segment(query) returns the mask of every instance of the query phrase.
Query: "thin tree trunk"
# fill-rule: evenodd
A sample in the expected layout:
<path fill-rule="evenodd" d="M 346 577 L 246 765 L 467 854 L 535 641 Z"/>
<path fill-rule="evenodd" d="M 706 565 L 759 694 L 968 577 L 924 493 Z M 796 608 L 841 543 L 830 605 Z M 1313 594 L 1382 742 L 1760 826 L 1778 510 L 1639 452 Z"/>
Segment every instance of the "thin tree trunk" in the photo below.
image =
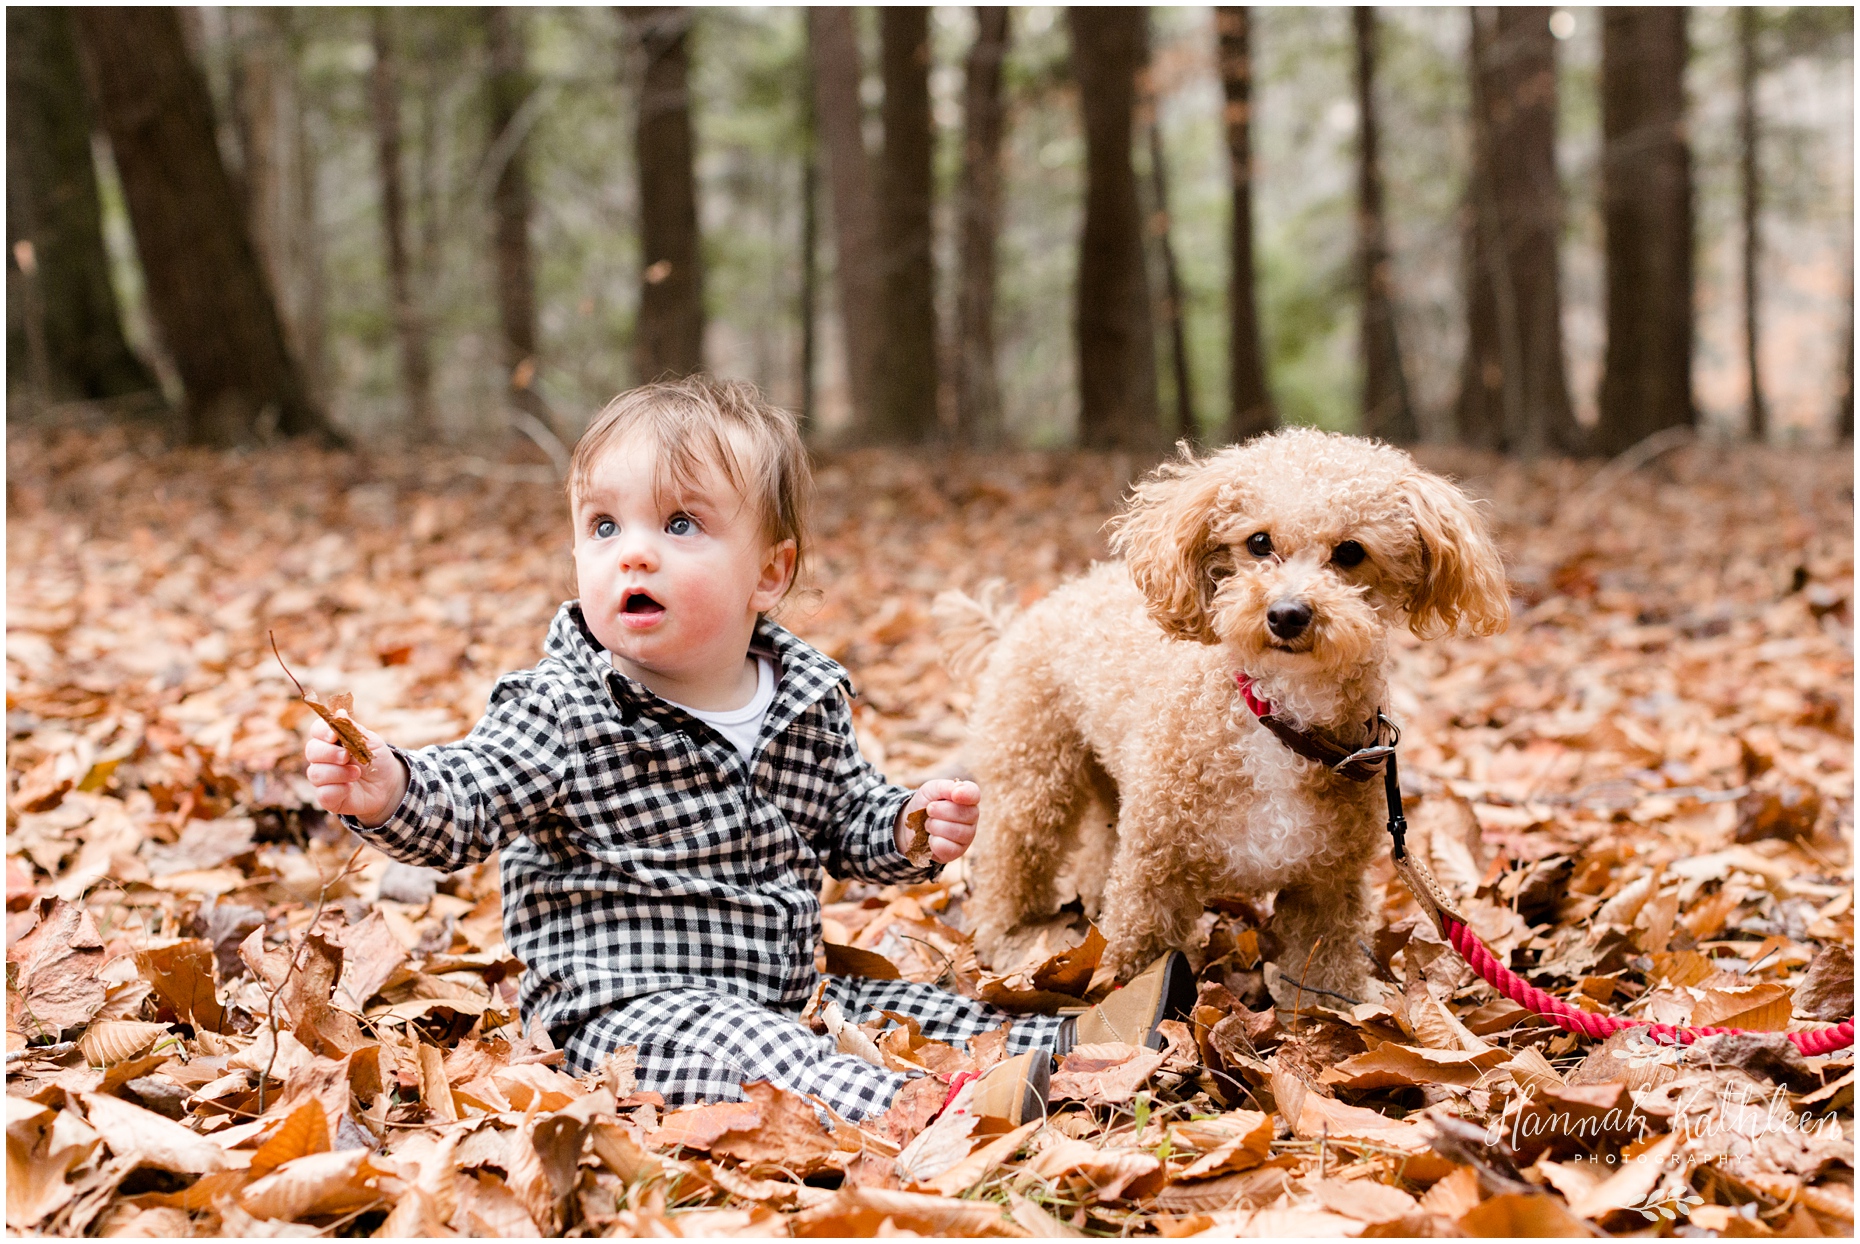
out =
<path fill-rule="evenodd" d="M 1172 243 L 1172 219 L 1169 206 L 1167 165 L 1157 108 L 1153 104 L 1147 127 L 1155 215 L 1154 222 L 1164 280 L 1164 298 L 1163 317 L 1169 330 L 1172 374 L 1174 386 L 1178 436 L 1194 439 L 1199 436 L 1186 332 L 1185 297 Z"/>
<path fill-rule="evenodd" d="M 145 277 L 149 307 L 188 393 L 188 439 L 213 445 L 248 441 L 274 428 L 285 434 L 334 434 L 312 402 L 287 346 L 277 308 L 250 239 L 242 208 L 220 158 L 206 86 L 188 57 L 174 9 L 158 8 L 82 8 L 74 10 L 87 80 L 112 145 Z"/>
<path fill-rule="evenodd" d="M 9 300 L 8 363 L 13 377 L 32 375 L 45 397 L 95 399 L 158 393 L 155 379 L 127 345 L 110 277 L 90 137 L 90 116 L 70 10 L 62 7 L 8 7 L 7 12 L 7 151 L 8 249 L 15 263 L 8 268 Z"/>
<path fill-rule="evenodd" d="M 1151 452 L 1163 444 L 1156 387 L 1153 321 L 1144 255 L 1142 216 L 1132 158 L 1132 129 L 1138 77 L 1146 61 L 1146 9 L 1125 7 L 1069 8 L 1067 14 L 1087 148 L 1087 184 L 1080 246 L 1075 315 L 1080 405 L 1079 441 L 1086 447 Z"/>
<path fill-rule="evenodd" d="M 938 425 L 938 368 L 931 216 L 934 144 L 929 94 L 930 45 L 927 7 L 895 6 L 880 9 L 884 147 L 879 172 L 880 254 L 883 277 L 882 337 L 879 349 L 878 405 L 867 438 L 875 443 L 910 444 L 934 438 Z"/>
<path fill-rule="evenodd" d="M 1469 335 L 1455 412 L 1459 441 L 1483 448 L 1534 455 L 1549 449 L 1576 453 L 1582 446 L 1582 433 L 1572 414 L 1563 359 L 1558 248 L 1561 224 L 1560 189 L 1555 160 L 1557 98 L 1555 48 L 1548 8 L 1471 9 L 1470 67 L 1475 164 L 1469 184 L 1465 259 Z"/>
<path fill-rule="evenodd" d="M 688 74 L 688 41 L 693 10 L 682 7 L 622 9 L 644 62 L 637 118 L 636 151 L 641 211 L 641 295 L 634 344 L 635 374 L 643 381 L 666 375 L 687 375 L 703 370 L 704 305 Z"/>
<path fill-rule="evenodd" d="M 313 402 L 319 403 L 327 378 L 324 365 L 324 256 L 316 211 L 316 150 L 311 142 L 311 101 L 305 97 L 301 67 L 305 34 L 298 10 L 283 7 L 266 11 L 281 36 L 281 68 L 288 121 L 285 147 L 286 185 L 279 211 L 288 245 L 285 259 L 286 277 L 276 294 L 288 337 Z"/>
<path fill-rule="evenodd" d="M 495 5 L 482 10 L 490 58 L 488 143 L 492 156 L 502 156 L 492 191 L 497 292 L 509 397 L 518 408 L 548 423 L 548 413 L 537 392 L 538 346 L 534 282 L 529 231 L 531 199 L 527 168 L 527 138 L 511 128 L 530 92 L 521 12 Z"/>
<path fill-rule="evenodd" d="M 1837 382 L 1839 387 L 1834 420 L 1836 436 L 1841 443 L 1851 444 L 1854 438 L 1855 330 L 1855 302 L 1854 251 L 1850 240 L 1843 265 L 1845 314 L 1843 324 L 1841 352 L 1843 363 Z"/>
<path fill-rule="evenodd" d="M 1466 301 L 1468 332 L 1455 417 L 1461 443 L 1530 456 L 1549 450 L 1578 453 L 1583 447 L 1562 362 L 1562 297 L 1557 250 L 1562 222 L 1562 195 L 1557 173 L 1557 39 L 1549 31 L 1550 10 L 1543 7 L 1472 8 L 1469 76 L 1473 90 L 1473 176 L 1469 185 L 1466 236 Z"/>
<path fill-rule="evenodd" d="M 1002 69 L 1009 43 L 1010 11 L 1005 7 L 976 7 L 977 32 L 966 63 L 964 139 L 960 207 L 959 272 L 956 410 L 959 442 L 975 448 L 995 448 L 1003 439 L 994 329 L 995 294 L 997 278 L 996 244 L 999 231 L 1002 187 L 1001 156 L 1005 119 L 1002 97 Z"/>
<path fill-rule="evenodd" d="M 861 61 L 851 8 L 815 7 L 807 9 L 810 66 L 813 80 L 816 126 L 824 153 L 832 207 L 839 309 L 842 323 L 855 439 L 861 437 L 875 417 L 883 283 L 877 252 L 877 209 L 871 161 L 864 144 Z"/>
<path fill-rule="evenodd" d="M 399 66 L 394 29 L 395 10 L 387 8 L 371 8 L 374 63 L 371 78 L 371 98 L 381 190 L 381 209 L 392 311 L 399 348 L 401 376 L 406 405 L 406 432 L 415 441 L 428 441 L 436 434 L 431 399 L 431 373 L 424 323 L 414 286 L 408 243 L 402 168 Z"/>
<path fill-rule="evenodd" d="M 253 242 L 283 309 L 289 226 L 283 210 L 286 163 L 282 153 L 279 97 L 283 50 L 276 25 L 267 10 L 236 8 L 226 10 L 231 46 L 231 109 L 241 160 L 239 180 Z"/>
<path fill-rule="evenodd" d="M 1756 92 L 1758 74 L 1757 41 L 1760 10 L 1752 6 L 1737 9 L 1739 65 L 1739 139 L 1740 143 L 1744 349 L 1747 368 L 1747 399 L 1748 433 L 1752 440 L 1762 442 L 1768 438 L 1768 420 L 1759 364 L 1759 303 L 1760 213 L 1759 144 Z"/>
<path fill-rule="evenodd" d="M 1378 160 L 1378 127 L 1375 100 L 1375 10 L 1358 6 L 1352 9 L 1355 40 L 1355 80 L 1359 118 L 1358 211 L 1359 286 L 1363 302 L 1360 347 L 1362 362 L 1362 427 L 1365 434 L 1403 445 L 1418 440 L 1418 427 L 1408 394 L 1397 336 L 1392 293 L 1392 267 L 1388 252 L 1383 196 Z"/>
<path fill-rule="evenodd" d="M 1230 397 L 1224 439 L 1237 442 L 1278 427 L 1279 421 L 1270 397 L 1263 358 L 1254 258 L 1251 131 L 1252 113 L 1251 8 L 1229 6 L 1215 8 L 1219 58 L 1225 102 L 1224 121 L 1229 153 L 1232 201 L 1229 296 L 1230 331 L 1229 336 Z"/>
<path fill-rule="evenodd" d="M 1614 455 L 1665 427 L 1694 425 L 1696 417 L 1691 391 L 1693 266 L 1693 217 L 1689 154 L 1685 134 L 1686 8 L 1623 7 L 1603 9 L 1602 102 L 1602 177 L 1605 238 L 1607 342 L 1600 395 L 1597 449 Z"/>
<path fill-rule="evenodd" d="M 801 278 L 798 313 L 800 321 L 799 396 L 799 423 L 804 437 L 813 435 L 817 417 L 814 379 L 818 347 L 816 329 L 818 313 L 819 183 L 819 155 L 818 128 L 813 100 L 812 72 L 810 67 L 801 102 L 803 155 L 801 196 Z"/>

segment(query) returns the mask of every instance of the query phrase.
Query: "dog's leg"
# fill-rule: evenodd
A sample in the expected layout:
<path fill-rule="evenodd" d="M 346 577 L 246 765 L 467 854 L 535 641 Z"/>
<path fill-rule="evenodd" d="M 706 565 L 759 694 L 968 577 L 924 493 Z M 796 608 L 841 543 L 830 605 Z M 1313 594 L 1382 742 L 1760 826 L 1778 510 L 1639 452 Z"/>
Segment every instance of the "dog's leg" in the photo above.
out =
<path fill-rule="evenodd" d="M 1269 929 L 1281 947 L 1277 960 L 1282 1004 L 1290 1006 L 1301 981 L 1307 996 L 1334 1005 L 1373 1000 L 1368 953 L 1363 947 L 1369 935 L 1371 900 L 1369 881 L 1359 867 L 1340 867 L 1326 875 L 1279 892 Z"/>
<path fill-rule="evenodd" d="M 1184 857 L 1181 844 L 1152 832 L 1152 825 L 1170 823 L 1146 818 L 1142 807 L 1126 802 L 1118 821 L 1119 843 L 1104 893 L 1098 924 L 1108 943 L 1103 959 L 1121 981 L 1129 979 L 1169 949 L 1183 949 L 1192 935 L 1205 895 L 1199 869 Z"/>
<path fill-rule="evenodd" d="M 1083 743 L 1067 734 L 1020 742 L 989 755 L 977 755 L 976 771 L 986 775 L 975 849 L 970 857 L 972 894 L 965 906 L 982 960 L 994 965 L 1004 938 L 1018 925 L 1052 916 L 1058 905 L 1054 884 L 1063 863 L 1076 845 L 1077 821 L 1090 801 L 1091 787 L 1087 774 L 1092 757 Z"/>

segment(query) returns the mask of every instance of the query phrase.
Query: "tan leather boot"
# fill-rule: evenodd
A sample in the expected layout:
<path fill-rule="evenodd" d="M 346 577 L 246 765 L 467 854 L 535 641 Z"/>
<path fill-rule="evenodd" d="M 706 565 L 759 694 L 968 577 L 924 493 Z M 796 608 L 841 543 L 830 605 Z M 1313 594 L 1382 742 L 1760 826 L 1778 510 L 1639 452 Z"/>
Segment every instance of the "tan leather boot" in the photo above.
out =
<path fill-rule="evenodd" d="M 964 1105 L 955 1108 L 959 1113 L 1004 1120 L 1015 1126 L 1045 1116 L 1053 1055 L 1047 1049 L 1039 1049 L 1008 1058 L 992 1068 L 975 1083 L 972 1094 Z"/>
<path fill-rule="evenodd" d="M 1163 1020 L 1186 1017 L 1195 1003 L 1197 988 L 1194 974 L 1186 957 L 1178 951 L 1171 951 L 1101 1002 L 1078 1015 L 1061 1030 L 1056 1052 L 1063 1056 L 1074 1044 L 1117 1042 L 1160 1049 L 1164 1041 L 1156 1029 Z"/>

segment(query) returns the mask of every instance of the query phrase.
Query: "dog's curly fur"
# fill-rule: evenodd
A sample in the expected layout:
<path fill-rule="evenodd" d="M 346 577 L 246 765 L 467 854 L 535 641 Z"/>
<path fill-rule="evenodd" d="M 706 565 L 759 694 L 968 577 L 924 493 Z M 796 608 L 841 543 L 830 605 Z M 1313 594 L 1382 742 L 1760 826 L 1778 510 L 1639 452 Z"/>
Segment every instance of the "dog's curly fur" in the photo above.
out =
<path fill-rule="evenodd" d="M 1357 438 L 1294 428 L 1198 458 L 1187 447 L 1141 482 L 1113 524 L 1113 547 L 1124 561 L 1097 565 L 1019 614 L 947 592 L 936 610 L 953 669 L 976 682 L 965 761 L 985 787 L 967 908 L 983 958 L 992 960 L 1018 926 L 1053 914 L 1066 859 L 1110 860 L 1107 876 L 1069 875 L 1109 942 L 1106 962 L 1125 979 L 1167 948 L 1186 946 L 1208 896 L 1278 893 L 1272 922 L 1281 970 L 1346 997 L 1366 997 L 1367 865 L 1382 845 L 1385 804 L 1380 782 L 1353 782 L 1293 753 L 1247 711 L 1234 680 L 1244 670 L 1282 715 L 1353 745 L 1385 702 L 1389 628 L 1404 622 L 1419 636 L 1503 630 L 1510 611 L 1501 559 L 1473 502 L 1399 449 Z M 1273 634 L 1267 612 L 1277 602 L 1304 602 L 1311 621 L 1289 640 Z M 1102 840 L 1104 820 L 1083 815 L 1094 803 L 1112 811 L 1114 842 Z M 1353 568 L 1334 551 L 1352 541 L 1367 555 Z M 1262 556 L 1248 539 L 1264 532 L 1272 549 Z"/>

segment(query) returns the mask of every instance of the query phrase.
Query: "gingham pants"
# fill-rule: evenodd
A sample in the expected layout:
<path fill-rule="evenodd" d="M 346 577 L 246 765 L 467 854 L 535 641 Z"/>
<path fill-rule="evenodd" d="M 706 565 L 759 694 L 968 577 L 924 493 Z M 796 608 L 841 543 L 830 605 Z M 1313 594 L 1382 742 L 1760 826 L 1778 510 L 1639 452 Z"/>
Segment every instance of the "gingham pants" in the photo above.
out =
<path fill-rule="evenodd" d="M 660 1092 L 668 1105 L 743 1099 L 742 1084 L 762 1080 L 819 1098 L 843 1117 L 854 1120 L 884 1111 L 908 1077 L 838 1051 L 832 1038 L 814 1034 L 790 1014 L 721 992 L 694 989 L 665 991 L 636 998 L 592 1020 L 561 1041 L 570 1068 L 580 1074 L 597 1067 L 610 1051 L 628 1043 L 637 1047 L 636 1077 L 640 1089 Z M 1051 1016 L 1017 1016 L 929 985 L 900 980 L 830 977 L 825 999 L 836 1002 L 849 1019 L 871 1021 L 887 1009 L 916 1020 L 927 1038 L 954 1044 L 1013 1020 L 1006 1048 L 1012 1054 L 1053 1045 L 1063 1018 Z"/>

